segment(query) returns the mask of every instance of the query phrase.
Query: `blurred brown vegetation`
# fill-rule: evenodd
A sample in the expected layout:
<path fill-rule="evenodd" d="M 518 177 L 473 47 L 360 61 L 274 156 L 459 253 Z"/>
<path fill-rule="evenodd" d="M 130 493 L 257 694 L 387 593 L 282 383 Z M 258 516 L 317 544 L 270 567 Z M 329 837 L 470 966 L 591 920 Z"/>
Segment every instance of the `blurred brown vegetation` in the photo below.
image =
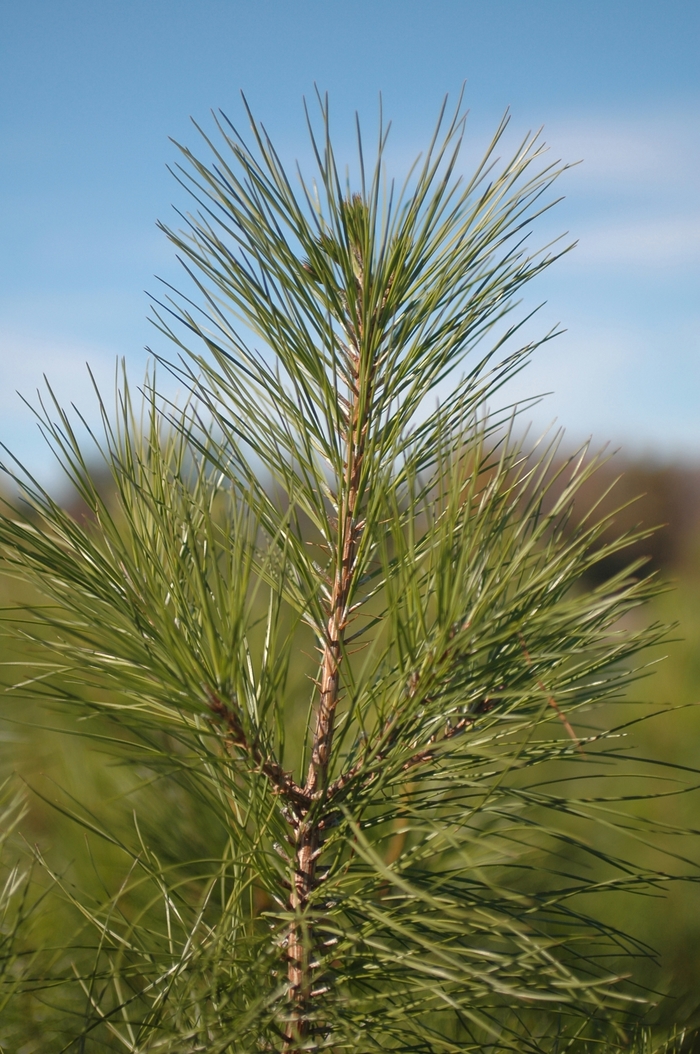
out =
<path fill-rule="evenodd" d="M 615 512 L 615 523 L 608 528 L 602 540 L 611 539 L 613 535 L 642 526 L 655 528 L 652 535 L 613 557 L 601 561 L 596 567 L 596 574 L 601 579 L 621 571 L 629 559 L 644 558 L 648 560 L 646 573 L 659 573 L 672 576 L 692 572 L 699 554 L 700 526 L 700 467 L 657 464 L 644 461 L 625 461 L 613 455 L 584 486 L 576 500 L 580 508 L 587 510 L 599 499 L 601 513 Z"/>
<path fill-rule="evenodd" d="M 637 686 L 635 696 L 643 701 L 638 713 L 657 714 L 633 729 L 639 754 L 687 767 L 687 792 L 655 803 L 653 813 L 660 823 L 696 831 L 697 835 L 680 837 L 675 850 L 696 862 L 700 860 L 700 796 L 691 789 L 700 783 L 700 549 L 700 466 L 693 464 L 667 464 L 645 460 L 626 460 L 619 455 L 611 457 L 585 485 L 576 501 L 583 513 L 599 500 L 599 512 L 615 514 L 601 541 L 638 528 L 655 528 L 652 534 L 595 566 L 596 580 L 619 573 L 630 559 L 646 560 L 639 574 L 655 574 L 670 587 L 656 599 L 644 617 L 670 625 L 669 642 L 649 656 L 649 674 Z M 626 926 L 643 936 L 657 952 L 656 964 L 645 971 L 648 984 L 659 992 L 658 1005 L 652 1019 L 700 1024 L 700 888 L 694 883 L 671 885 L 662 899 L 642 899 L 627 907 Z"/>

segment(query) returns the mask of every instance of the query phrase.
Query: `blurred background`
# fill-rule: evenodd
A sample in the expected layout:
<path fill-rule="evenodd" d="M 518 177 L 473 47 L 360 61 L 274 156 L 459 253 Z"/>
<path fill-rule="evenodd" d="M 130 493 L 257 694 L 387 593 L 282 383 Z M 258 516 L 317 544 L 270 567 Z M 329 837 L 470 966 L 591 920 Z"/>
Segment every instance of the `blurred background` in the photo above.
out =
<path fill-rule="evenodd" d="M 155 222 L 178 223 L 171 207 L 188 208 L 186 196 L 167 170 L 178 158 L 170 137 L 204 153 L 190 117 L 211 131 L 210 108 L 220 108 L 245 131 L 241 88 L 287 162 L 311 167 L 301 97 L 329 91 L 338 157 L 353 156 L 355 110 L 371 143 L 380 104 L 393 125 L 389 162 L 399 177 L 428 140 L 445 93 L 456 99 L 463 83 L 470 113 L 463 165 L 466 173 L 481 155 L 506 107 L 513 114 L 504 150 L 541 125 L 553 159 L 577 162 L 556 187 L 566 198 L 537 223 L 532 245 L 564 235 L 579 246 L 532 285 L 522 311 L 543 305 L 526 332 L 534 337 L 559 324 L 566 332 L 543 348 L 504 396 L 504 402 L 545 395 L 529 413 L 535 435 L 557 420 L 570 448 L 586 441 L 618 451 L 598 477 L 601 488 L 622 473 L 614 504 L 642 496 L 617 517 L 619 525 L 663 525 L 639 550 L 654 571 L 675 583 L 649 616 L 678 626 L 639 693 L 654 704 L 682 708 L 639 729 L 639 747 L 690 767 L 700 763 L 700 611 L 700 5 L 687 0 L 566 0 L 351 0 L 253 0 L 28 1 L 0 6 L 0 440 L 64 501 L 71 501 L 22 396 L 32 402 L 45 374 L 62 403 L 74 402 L 90 422 L 97 418 L 86 361 L 104 390 L 113 388 L 115 361 L 123 356 L 135 383 L 144 373 L 149 348 L 168 353 L 149 321 L 147 292 L 159 296 L 162 280 L 185 286 L 177 261 Z M 689 884 L 629 911 L 628 923 L 660 952 L 649 979 L 664 995 L 658 1013 L 667 1019 L 696 1020 L 700 999 L 700 897 Z M 88 785 L 105 800 L 121 792 L 113 771 L 81 752 L 80 744 L 39 727 L 45 720 L 3 708 L 3 766 L 76 792 Z M 75 837 L 40 798 L 32 799 L 32 836 L 43 845 L 60 844 L 66 861 Z M 663 821 L 698 828 L 697 797 L 688 794 L 663 805 Z M 685 840 L 683 853 L 700 861 L 700 841 Z M 16 599 L 10 583 L 3 583 L 2 604 Z"/>

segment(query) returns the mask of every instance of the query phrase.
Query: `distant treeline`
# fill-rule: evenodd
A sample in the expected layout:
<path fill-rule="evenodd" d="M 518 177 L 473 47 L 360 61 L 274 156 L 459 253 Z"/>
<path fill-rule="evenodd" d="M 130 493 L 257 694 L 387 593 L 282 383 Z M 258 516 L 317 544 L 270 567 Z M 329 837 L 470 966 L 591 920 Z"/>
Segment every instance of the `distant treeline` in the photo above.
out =
<path fill-rule="evenodd" d="M 643 573 L 664 572 L 673 575 L 696 563 L 700 557 L 700 466 L 656 463 L 643 459 L 631 460 L 617 455 L 604 462 L 581 487 L 576 496 L 572 525 L 598 501 L 596 520 L 614 512 L 614 519 L 601 539 L 601 544 L 612 540 L 623 532 L 643 528 L 655 528 L 652 534 L 621 551 L 600 561 L 588 577 L 601 582 L 622 570 L 632 560 L 642 558 L 647 560 Z M 63 494 L 63 503 L 77 519 L 89 517 L 88 511 L 76 493 Z M 98 469 L 96 473 L 101 491 L 106 495 L 111 489 L 111 481 Z M 564 472 L 560 478 L 563 486 L 567 476 Z"/>
<path fill-rule="evenodd" d="M 601 580 L 621 570 L 630 559 L 641 557 L 649 559 L 645 569 L 649 572 L 659 571 L 675 574 L 696 561 L 700 553 L 700 467 L 692 466 L 655 464 L 645 460 L 627 460 L 614 456 L 602 466 L 582 488 L 575 505 L 586 511 L 598 497 L 614 485 L 602 500 L 599 509 L 604 513 L 618 510 L 606 535 L 611 540 L 623 530 L 632 530 L 637 527 L 655 527 L 653 534 L 621 552 L 602 561 L 597 567 L 597 575 Z"/>

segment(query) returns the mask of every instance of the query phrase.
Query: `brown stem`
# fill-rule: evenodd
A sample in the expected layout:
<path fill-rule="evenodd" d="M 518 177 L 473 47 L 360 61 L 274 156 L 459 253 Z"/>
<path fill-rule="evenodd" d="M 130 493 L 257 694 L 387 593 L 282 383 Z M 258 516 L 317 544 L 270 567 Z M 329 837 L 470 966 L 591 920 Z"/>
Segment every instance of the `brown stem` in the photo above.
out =
<path fill-rule="evenodd" d="M 323 650 L 320 685 L 320 697 L 312 746 L 312 753 L 304 793 L 309 801 L 317 798 L 326 791 L 339 689 L 339 673 L 343 634 L 347 621 L 347 604 L 354 566 L 356 526 L 354 516 L 357 492 L 355 471 L 347 505 L 341 567 L 335 578 Z M 321 836 L 320 819 L 300 822 L 297 830 L 294 883 L 289 906 L 297 917 L 287 941 L 289 994 L 293 1009 L 285 1040 L 285 1050 L 293 1051 L 309 1032 L 308 1008 L 311 992 L 311 970 L 309 964 L 310 938 L 309 926 L 304 933 L 303 917 L 307 909 L 310 895 L 316 883 L 316 863 Z M 350 457 L 358 452 L 353 450 Z"/>
<path fill-rule="evenodd" d="M 350 371 L 347 413 L 345 475 L 338 503 L 338 548 L 340 559 L 334 576 L 322 648 L 318 706 L 309 767 L 303 792 L 311 802 L 326 796 L 339 692 L 343 639 L 349 616 L 349 601 L 355 568 L 357 545 L 362 528 L 357 518 L 360 483 L 367 423 L 365 418 L 370 392 L 361 392 L 361 326 L 352 325 L 348 315 L 346 352 Z M 309 957 L 313 942 L 312 925 L 304 919 L 311 894 L 316 884 L 316 865 L 322 838 L 322 815 L 303 819 L 297 827 L 294 883 L 289 905 L 296 918 L 288 939 L 288 981 L 292 1012 L 285 1039 L 285 1050 L 293 1052 L 308 1033 L 312 972 Z M 358 256 L 356 318 L 361 318 L 362 266 Z M 371 386 L 371 375 L 365 383 Z"/>
<path fill-rule="evenodd" d="M 348 610 L 348 598 L 353 575 L 358 528 L 354 518 L 357 495 L 357 477 L 359 473 L 359 462 L 351 477 L 351 487 L 347 502 L 347 510 L 344 518 L 341 566 L 336 574 L 332 593 L 321 662 L 320 695 L 313 741 L 311 759 L 304 791 L 310 798 L 325 790 L 331 754 L 336 711 L 339 693 L 339 678 L 343 636 L 347 624 Z M 360 451 L 354 448 L 351 455 L 357 463 Z"/>
<path fill-rule="evenodd" d="M 319 839 L 318 824 L 301 822 L 297 830 L 296 865 L 290 902 L 290 907 L 298 919 L 291 928 L 287 944 L 289 998 L 291 1005 L 291 1014 L 285 1034 L 285 1051 L 295 1051 L 308 1035 L 309 1027 L 309 1007 L 311 996 L 311 969 L 310 965 L 311 935 L 305 926 L 303 917 L 308 905 L 308 901 L 316 881 L 315 868 Z"/>

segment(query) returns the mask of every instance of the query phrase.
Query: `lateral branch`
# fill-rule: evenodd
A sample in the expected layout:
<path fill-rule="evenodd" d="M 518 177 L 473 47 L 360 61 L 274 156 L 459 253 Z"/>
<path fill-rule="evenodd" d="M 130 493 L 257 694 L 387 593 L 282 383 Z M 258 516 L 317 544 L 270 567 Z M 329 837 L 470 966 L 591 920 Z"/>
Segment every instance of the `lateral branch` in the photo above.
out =
<path fill-rule="evenodd" d="M 266 775 L 277 792 L 281 795 L 294 807 L 297 820 L 310 808 L 313 799 L 298 785 L 291 775 L 275 759 L 265 755 L 261 750 L 257 740 L 251 741 L 246 734 L 239 716 L 235 708 L 228 705 L 210 688 L 205 686 L 210 711 L 226 729 L 228 742 L 239 749 L 248 756 L 257 768 Z"/>

